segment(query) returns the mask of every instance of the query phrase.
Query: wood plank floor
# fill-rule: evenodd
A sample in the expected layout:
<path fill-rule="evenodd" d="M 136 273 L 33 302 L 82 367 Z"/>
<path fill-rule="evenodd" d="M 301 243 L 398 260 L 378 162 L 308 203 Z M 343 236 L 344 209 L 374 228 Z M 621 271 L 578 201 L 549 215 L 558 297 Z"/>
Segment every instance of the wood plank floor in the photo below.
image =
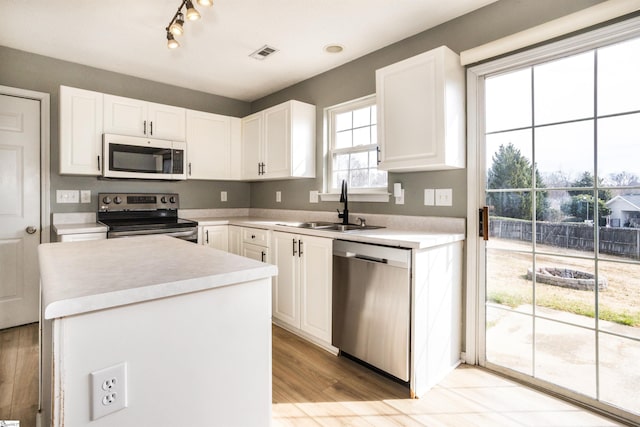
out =
<path fill-rule="evenodd" d="M 454 371 L 438 386 L 421 399 L 409 399 L 406 388 L 343 357 L 336 357 L 280 328 L 273 326 L 273 427 L 290 426 L 465 426 L 573 426 L 578 427 L 619 426 L 610 420 L 477 368 L 463 366 Z M 0 331 L 0 420 L 21 420 L 20 427 L 35 427 L 37 400 L 38 326 L 33 324 Z"/>
<path fill-rule="evenodd" d="M 0 420 L 20 420 L 20 427 L 35 427 L 38 404 L 38 323 L 20 327 L 0 330 Z"/>

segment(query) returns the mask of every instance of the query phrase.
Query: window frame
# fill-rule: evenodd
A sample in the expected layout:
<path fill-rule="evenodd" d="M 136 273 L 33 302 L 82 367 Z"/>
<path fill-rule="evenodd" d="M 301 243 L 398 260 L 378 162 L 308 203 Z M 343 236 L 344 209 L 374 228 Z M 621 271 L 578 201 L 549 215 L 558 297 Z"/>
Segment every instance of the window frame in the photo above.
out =
<path fill-rule="evenodd" d="M 376 144 L 370 144 L 344 148 L 333 148 L 334 144 L 335 128 L 335 118 L 339 114 L 364 108 L 376 105 L 376 93 L 324 108 L 324 162 L 323 191 L 320 195 L 323 201 L 337 201 L 340 194 L 340 188 L 332 182 L 333 172 L 333 155 L 349 153 L 368 152 L 380 145 Z M 349 188 L 349 196 L 351 200 L 356 201 L 381 202 L 388 202 L 390 194 L 388 190 L 388 178 L 387 181 L 387 187 Z M 377 117 L 376 122 L 376 127 L 379 118 Z"/>

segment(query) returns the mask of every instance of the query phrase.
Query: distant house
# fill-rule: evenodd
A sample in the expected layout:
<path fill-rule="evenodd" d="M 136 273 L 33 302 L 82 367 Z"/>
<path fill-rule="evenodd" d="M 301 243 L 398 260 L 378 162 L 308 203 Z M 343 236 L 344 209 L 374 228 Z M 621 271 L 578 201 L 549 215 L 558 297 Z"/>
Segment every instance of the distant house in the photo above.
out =
<path fill-rule="evenodd" d="M 610 220 L 610 226 L 615 227 L 629 227 L 640 228 L 640 195 L 633 194 L 635 195 L 619 195 L 606 202 L 606 206 L 611 209 Z"/>

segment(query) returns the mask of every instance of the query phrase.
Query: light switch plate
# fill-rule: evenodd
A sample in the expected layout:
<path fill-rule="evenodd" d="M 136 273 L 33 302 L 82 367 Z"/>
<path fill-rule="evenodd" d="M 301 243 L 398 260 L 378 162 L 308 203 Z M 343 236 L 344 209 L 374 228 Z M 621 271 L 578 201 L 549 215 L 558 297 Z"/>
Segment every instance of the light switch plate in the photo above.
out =
<path fill-rule="evenodd" d="M 79 203 L 79 190 L 56 190 L 56 203 Z"/>
<path fill-rule="evenodd" d="M 435 202 L 436 206 L 452 206 L 452 189 L 436 189 L 435 192 Z"/>
<path fill-rule="evenodd" d="M 91 190 L 81 190 L 80 193 L 80 202 L 83 203 L 90 203 L 91 201 Z"/>
<path fill-rule="evenodd" d="M 226 202 L 227 200 L 227 192 L 225 191 L 221 191 L 220 196 L 221 203 L 222 202 Z"/>
<path fill-rule="evenodd" d="M 281 202 L 281 191 L 276 191 L 276 202 Z"/>
<path fill-rule="evenodd" d="M 309 203 L 318 203 L 319 201 L 319 192 L 316 190 L 311 190 L 309 193 Z"/>
<path fill-rule="evenodd" d="M 399 192 L 400 196 L 395 197 L 395 204 L 399 204 L 400 205 L 404 204 L 404 197 L 405 191 L 404 189 L 400 189 Z"/>
<path fill-rule="evenodd" d="M 435 190 L 433 189 L 424 189 L 424 205 L 427 206 L 434 206 L 435 204 Z"/>

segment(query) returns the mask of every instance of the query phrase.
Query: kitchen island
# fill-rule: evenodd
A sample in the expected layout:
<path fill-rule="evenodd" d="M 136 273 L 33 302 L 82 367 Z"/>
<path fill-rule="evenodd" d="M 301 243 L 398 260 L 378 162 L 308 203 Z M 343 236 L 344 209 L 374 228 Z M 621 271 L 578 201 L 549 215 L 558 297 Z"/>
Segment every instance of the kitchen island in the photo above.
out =
<path fill-rule="evenodd" d="M 132 238 L 46 244 L 40 246 L 42 355 L 41 370 L 41 426 L 104 426 L 179 425 L 268 426 L 271 418 L 271 277 L 278 273 L 274 266 L 165 236 L 147 236 Z M 95 400 L 108 409 L 113 403 L 101 403 L 104 396 L 91 390 L 91 374 L 123 363 L 126 367 L 126 387 L 118 377 L 118 386 L 125 386 L 126 393 L 117 394 L 115 404 L 126 404 L 125 408 L 97 418 L 91 402 Z"/>

